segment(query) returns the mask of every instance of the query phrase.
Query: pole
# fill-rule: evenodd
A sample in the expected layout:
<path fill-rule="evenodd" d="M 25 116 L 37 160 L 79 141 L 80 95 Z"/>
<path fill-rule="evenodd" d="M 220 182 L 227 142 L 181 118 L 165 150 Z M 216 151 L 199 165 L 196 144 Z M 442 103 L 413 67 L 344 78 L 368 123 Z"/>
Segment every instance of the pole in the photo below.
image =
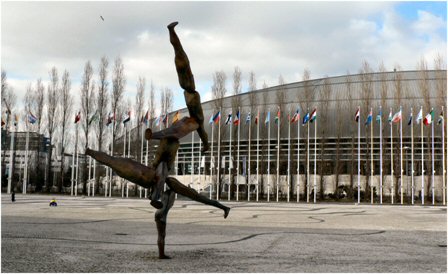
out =
<path fill-rule="evenodd" d="M 131 134 L 132 128 L 130 131 L 129 129 L 128 142 L 128 146 L 127 157 L 130 158 L 130 148 Z M 126 180 L 126 198 L 128 198 L 129 190 L 129 182 L 130 181 Z"/>
<path fill-rule="evenodd" d="M 444 122 L 442 119 L 441 123 L 442 137 L 442 167 L 443 173 L 442 171 L 443 185 L 442 183 L 443 194 L 442 192 L 443 205 L 446 205 L 446 194 L 445 190 L 446 186 L 446 180 L 445 158 L 445 145 L 444 126 Z M 444 111 L 444 107 L 442 105 L 442 111 L 443 119 L 445 119 Z"/>
<path fill-rule="evenodd" d="M 77 187 L 78 189 L 79 175 L 79 153 L 77 148 L 76 155 L 76 166 L 75 181 L 76 181 L 75 188 L 75 196 L 77 196 L 78 191 Z"/>
<path fill-rule="evenodd" d="M 249 125 L 248 144 L 248 159 L 247 163 L 248 163 L 247 181 L 247 185 L 248 201 L 250 201 L 250 188 L 251 170 L 251 132 L 252 118 L 250 115 Z M 251 115 L 251 113 L 248 114 Z"/>
<path fill-rule="evenodd" d="M 88 179 L 87 181 L 89 186 L 87 188 L 87 193 L 89 197 L 90 195 L 90 187 L 89 183 L 91 182 L 91 175 L 92 169 L 91 165 L 92 163 L 92 159 L 89 155 L 89 162 L 88 175 Z"/>
<path fill-rule="evenodd" d="M 221 122 L 222 121 L 218 120 L 218 153 L 217 158 L 218 163 L 217 168 L 217 177 L 216 186 L 217 184 L 216 191 L 216 199 L 219 200 L 219 192 L 220 188 L 219 184 L 220 174 L 220 167 L 221 169 L 220 162 L 220 156 L 221 158 L 220 149 L 221 145 L 220 140 L 221 135 L 220 134 Z M 218 115 L 221 115 L 221 106 L 219 110 L 220 114 Z"/>
<path fill-rule="evenodd" d="M 270 197 L 270 149 L 270 118 L 269 116 L 268 127 L 268 168 L 267 172 L 268 176 L 267 195 L 267 200 L 269 203 Z M 268 113 L 270 116 L 270 109 Z"/>
<path fill-rule="evenodd" d="M 75 196 L 77 195 L 76 192 L 74 194 L 74 186 L 76 190 L 77 188 L 76 189 L 77 181 L 77 164 L 75 164 L 75 158 L 77 158 L 78 139 L 78 129 L 79 125 L 77 122 L 75 129 L 75 135 L 76 133 L 75 140 L 75 147 L 73 157 L 73 165 L 72 172 L 73 170 L 72 191 L 72 196 L 75 195 Z"/>
<path fill-rule="evenodd" d="M 360 131 L 361 117 L 360 108 L 358 105 L 359 112 L 359 116 L 360 116 L 358 120 L 358 176 L 357 180 L 358 188 L 358 204 L 360 204 Z"/>
<path fill-rule="evenodd" d="M 199 141 L 199 149 L 198 166 L 198 174 L 197 189 L 198 193 L 200 189 L 200 186 L 202 185 L 201 174 L 202 156 L 201 150 L 202 146 L 202 143 L 200 139 Z"/>
<path fill-rule="evenodd" d="M 149 150 L 149 142 L 147 139 L 146 144 L 146 150 L 145 161 L 145 165 L 148 166 Z M 146 200 L 147 196 L 147 191 L 146 187 L 144 192 L 145 192 L 144 197 Z M 176 162 L 178 158 L 179 157 L 176 157 Z M 177 170 L 177 164 L 176 166 L 176 172 Z M 148 124 L 147 127 L 148 129 Z M 176 174 L 177 176 L 177 173 Z"/>
<path fill-rule="evenodd" d="M 403 155 L 402 136 L 402 118 L 401 116 L 400 123 L 400 177 L 401 181 L 400 186 L 400 203 L 403 204 L 403 182 L 404 184 L 403 175 Z M 400 105 L 400 114 L 402 117 L 402 108 Z"/>
<path fill-rule="evenodd" d="M 10 151 L 10 158 L 8 179 L 7 194 L 9 194 L 11 193 L 13 172 L 13 164 L 14 159 L 13 158 L 14 144 L 15 132 L 13 131 L 11 132 Z"/>
<path fill-rule="evenodd" d="M 231 152 L 232 140 L 232 125 L 233 121 L 229 121 L 230 123 L 229 140 L 230 140 L 229 145 L 229 168 L 228 173 L 229 171 L 228 191 L 228 199 L 230 202 L 231 184 L 231 171 L 233 163 L 232 162 Z"/>
<path fill-rule="evenodd" d="M 256 200 L 258 203 L 259 193 L 259 130 L 260 118 L 259 113 L 259 109 L 257 106 L 257 161 L 256 165 L 257 165 L 256 169 L 257 175 L 256 180 L 257 178 L 256 193 Z"/>
<path fill-rule="evenodd" d="M 372 122 L 371 120 L 370 126 L 371 140 L 370 144 L 371 142 L 370 156 L 371 154 L 371 175 L 370 179 L 371 197 L 371 204 L 373 204 L 373 186 L 372 182 L 374 173 L 373 156 L 373 121 Z M 372 118 L 372 120 L 373 120 L 373 108 L 371 108 Z"/>
<path fill-rule="evenodd" d="M 309 166 L 309 120 L 307 123 L 307 191 L 306 195 L 307 199 L 307 203 L 309 203 L 310 183 Z M 308 107 L 307 114 L 309 114 L 309 109 Z"/>
<path fill-rule="evenodd" d="M 29 149 L 29 129 L 27 126 L 26 141 L 25 160 L 25 164 L 23 182 L 22 193 L 25 194 L 26 194 L 27 190 L 28 174 L 28 167 Z M 27 123 L 29 126 L 28 120 L 27 118 Z M 443 128 L 443 123 L 442 126 Z"/>
<path fill-rule="evenodd" d="M 92 193 L 92 197 L 96 196 L 95 195 L 95 186 L 96 170 L 96 160 L 94 160 L 93 163 L 93 180 Z"/>
<path fill-rule="evenodd" d="M 123 143 L 123 158 L 127 157 L 126 156 L 126 145 L 127 131 L 127 127 L 125 123 L 124 125 L 125 129 Z M 121 190 L 122 198 L 124 198 L 125 179 L 123 178 L 120 180 L 122 181 Z"/>
<path fill-rule="evenodd" d="M 425 165 L 424 158 L 423 139 L 423 117 L 422 118 L 420 122 L 421 139 L 422 151 L 422 196 L 422 205 L 426 204 L 425 203 Z M 423 116 L 423 114 L 423 108 L 421 105 L 420 110 Z"/>
<path fill-rule="evenodd" d="M 142 165 L 144 162 L 143 157 L 143 153 L 144 139 L 143 141 L 144 137 L 144 133 L 143 126 L 141 126 L 141 145 L 140 158 Z M 142 196 L 142 188 L 143 187 L 139 186 L 139 197 L 141 200 Z M 176 158 L 177 160 L 177 157 Z"/>
<path fill-rule="evenodd" d="M 298 141 L 297 146 L 297 195 L 297 203 L 299 202 L 300 192 L 300 111 L 297 118 L 297 131 L 298 129 L 297 136 Z"/>
<path fill-rule="evenodd" d="M 394 202 L 394 180 L 393 176 L 394 172 L 393 167 L 393 123 L 394 122 L 390 121 L 390 130 L 391 150 L 391 204 L 395 203 Z M 392 107 L 390 110 L 391 114 L 392 112 Z"/>
<path fill-rule="evenodd" d="M 279 169 L 279 159 L 280 153 L 279 155 L 280 147 L 280 107 L 278 108 L 278 112 L 277 135 L 277 157 L 276 170 L 277 174 L 276 183 L 276 202 L 278 202 L 279 196 L 279 176 L 280 178 Z"/>
<path fill-rule="evenodd" d="M 239 148 L 240 142 L 240 130 L 241 120 L 242 116 L 240 112 L 240 108 L 238 108 L 238 113 L 240 117 L 238 117 L 238 131 L 237 150 L 237 158 L 236 162 L 237 166 L 237 177 L 236 196 L 236 201 L 240 200 L 239 199 L 239 178 L 240 174 L 239 170 L 240 162 L 240 146 Z"/>
<path fill-rule="evenodd" d="M 434 179 L 435 172 L 434 165 L 434 155 L 435 151 L 434 150 L 434 122 L 435 124 L 434 118 L 431 123 L 432 139 L 432 152 L 431 159 L 432 163 L 431 172 L 431 179 L 432 197 L 432 205 L 436 204 L 435 203 L 435 196 Z M 433 109 L 431 109 L 431 112 L 433 112 Z"/>
<path fill-rule="evenodd" d="M 314 152 L 314 188 L 313 186 L 314 192 L 314 203 L 316 203 L 317 188 L 316 181 L 317 173 L 316 175 L 317 169 L 317 118 L 314 120 L 315 124 L 314 126 L 315 130 L 314 147 L 315 147 Z M 317 116 L 317 113 L 316 114 Z"/>
<path fill-rule="evenodd" d="M 413 127 L 413 121 L 411 120 L 411 167 L 412 165 L 411 172 L 411 186 L 412 184 L 411 191 L 411 203 L 413 206 L 414 202 L 414 194 L 415 190 L 414 175 L 414 146 Z M 411 106 L 411 119 L 413 118 L 413 109 Z"/>
<path fill-rule="evenodd" d="M 290 115 L 288 115 L 288 122 L 287 120 L 288 126 L 288 162 L 287 177 L 287 202 L 289 202 L 290 198 L 290 167 L 291 163 L 290 158 L 291 158 L 290 148 L 291 145 L 290 140 L 290 133 L 291 129 L 290 125 L 291 125 Z M 289 114 L 291 113 L 291 109 L 289 107 Z"/>
<path fill-rule="evenodd" d="M 383 129 L 382 124 L 382 108 L 380 105 L 380 204 L 382 204 L 382 199 L 383 189 L 382 191 L 383 185 L 383 159 L 382 136 Z"/>
<path fill-rule="evenodd" d="M 111 152 L 111 156 L 113 156 L 114 152 L 114 138 L 115 122 L 115 112 L 114 115 L 113 123 L 112 134 L 112 141 Z M 110 173 L 109 190 L 109 197 L 111 197 L 112 191 L 112 185 L 113 175 L 113 171 L 110 167 Z"/>
<path fill-rule="evenodd" d="M 194 132 L 192 132 L 191 150 L 191 169 L 190 184 L 193 189 L 194 187 L 194 179 L 193 177 L 195 172 L 194 171 Z"/>
<path fill-rule="evenodd" d="M 210 169 L 209 194 L 209 199 L 212 199 L 212 190 L 213 182 L 212 178 L 213 178 L 214 158 L 214 140 L 213 142 L 214 134 L 213 135 L 214 127 L 214 121 L 212 121 L 211 128 L 212 126 L 212 130 L 211 135 L 212 135 L 211 142 L 211 150 Z M 212 118 L 214 114 L 212 111 Z M 177 167 L 176 165 L 176 169 L 177 171 Z M 177 161 L 177 156 L 176 159 Z"/>

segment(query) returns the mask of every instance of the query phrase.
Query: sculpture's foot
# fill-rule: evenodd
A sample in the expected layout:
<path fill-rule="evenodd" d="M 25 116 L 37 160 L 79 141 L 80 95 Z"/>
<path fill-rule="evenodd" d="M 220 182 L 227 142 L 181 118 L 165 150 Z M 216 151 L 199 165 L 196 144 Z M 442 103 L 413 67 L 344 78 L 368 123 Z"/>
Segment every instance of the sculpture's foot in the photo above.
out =
<path fill-rule="evenodd" d="M 226 219 L 230 211 L 230 208 L 226 207 L 226 209 L 224 209 L 224 218 Z"/>
<path fill-rule="evenodd" d="M 151 140 L 152 136 L 152 130 L 149 128 L 148 127 L 145 131 L 145 139 L 149 141 Z"/>
<path fill-rule="evenodd" d="M 171 259 L 171 257 L 164 255 L 159 255 L 159 259 Z"/>
<path fill-rule="evenodd" d="M 174 29 L 174 27 L 178 24 L 177 20 L 176 22 L 173 22 L 166 27 L 169 29 Z"/>
<path fill-rule="evenodd" d="M 201 152 L 204 153 L 210 149 L 210 147 L 208 143 L 207 141 L 207 143 L 203 143 L 203 148 L 202 146 Z"/>
<path fill-rule="evenodd" d="M 151 201 L 150 203 L 153 207 L 157 209 L 161 209 L 163 207 L 163 203 L 160 201 Z"/>

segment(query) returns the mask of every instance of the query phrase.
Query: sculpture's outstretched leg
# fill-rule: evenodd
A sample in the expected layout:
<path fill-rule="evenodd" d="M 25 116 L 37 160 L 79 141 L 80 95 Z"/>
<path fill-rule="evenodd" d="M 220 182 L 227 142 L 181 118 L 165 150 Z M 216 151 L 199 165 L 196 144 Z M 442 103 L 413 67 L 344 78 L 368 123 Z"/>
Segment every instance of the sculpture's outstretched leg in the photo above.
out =
<path fill-rule="evenodd" d="M 149 188 L 155 184 L 155 169 L 148 167 L 133 160 L 127 158 L 117 157 L 111 156 L 103 152 L 87 149 L 85 154 L 90 156 L 99 162 L 104 164 L 112 168 L 119 176 L 145 188 Z"/>
<path fill-rule="evenodd" d="M 166 138 L 170 138 L 179 140 L 194 131 L 198 129 L 199 125 L 195 119 L 190 117 L 183 117 L 183 118 L 168 128 L 156 132 L 152 132 L 151 128 L 146 129 L 145 134 L 145 139 L 148 140 L 155 139 L 160 140 Z"/>
<path fill-rule="evenodd" d="M 200 195 L 198 192 L 193 189 L 186 186 L 181 183 L 176 179 L 172 177 L 168 177 L 167 179 L 166 177 L 166 182 L 170 189 L 179 194 L 189 198 L 195 201 L 199 202 L 219 208 L 223 210 L 224 212 L 224 218 L 227 218 L 228 214 L 229 214 L 230 208 L 227 207 L 223 205 L 217 201 L 209 199 L 204 196 Z"/>
<path fill-rule="evenodd" d="M 203 143 L 202 152 L 205 152 L 209 149 L 208 138 L 204 128 L 204 117 L 199 94 L 195 89 L 195 84 L 193 75 L 191 71 L 189 60 L 174 29 L 178 22 L 173 22 L 168 26 L 170 37 L 170 41 L 174 49 L 175 53 L 175 64 L 180 86 L 185 90 L 184 94 L 187 107 L 189 111 L 190 116 L 196 120 L 199 125 L 197 130 L 200 137 Z"/>
<path fill-rule="evenodd" d="M 155 220 L 157 228 L 158 234 L 158 238 L 157 242 L 159 251 L 159 259 L 170 259 L 170 257 L 165 254 L 165 240 L 166 232 L 167 216 L 168 212 L 173 205 L 175 200 L 175 193 L 170 190 L 168 190 L 163 193 L 162 197 L 162 201 L 163 207 L 155 212 Z"/>

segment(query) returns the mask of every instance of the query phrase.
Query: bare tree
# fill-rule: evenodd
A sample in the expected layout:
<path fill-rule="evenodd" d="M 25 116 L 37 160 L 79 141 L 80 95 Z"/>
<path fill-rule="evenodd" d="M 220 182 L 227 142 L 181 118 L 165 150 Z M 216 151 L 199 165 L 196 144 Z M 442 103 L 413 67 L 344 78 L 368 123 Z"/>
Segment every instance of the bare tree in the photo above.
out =
<path fill-rule="evenodd" d="M 311 86 L 310 79 L 310 73 L 309 69 L 304 69 L 303 76 L 302 75 L 303 85 L 303 90 L 304 100 L 300 102 L 301 109 L 307 112 L 310 112 L 310 103 L 312 96 L 312 92 L 313 90 Z M 309 179 L 311 179 L 307 176 L 305 176 L 306 185 L 310 185 Z M 308 150 L 306 150 L 306 159 L 308 159 L 310 155 Z M 309 147 L 309 141 L 307 137 L 306 142 L 306 147 Z M 309 134 L 309 128 L 307 125 L 306 129 L 306 133 L 304 134 Z M 305 171 L 310 174 L 311 174 L 309 169 Z M 308 169 L 308 165 L 306 165 L 307 167 Z"/>
<path fill-rule="evenodd" d="M 226 74 L 222 71 L 218 71 L 213 74 L 213 80 L 212 93 L 215 104 L 215 108 L 218 110 L 221 110 L 221 116 L 226 117 L 223 108 L 222 110 L 223 104 L 223 99 L 227 93 L 226 84 Z M 220 175 L 218 179 L 221 187 L 217 191 L 219 192 L 219 196 L 221 196 L 222 184 L 221 185 L 222 172 L 219 172 Z M 225 136 L 226 127 L 221 127 L 221 136 Z M 218 159 L 224 154 L 220 149 L 217 155 Z M 221 143 L 217 143 L 218 147 L 221 147 L 221 144 L 223 141 L 221 137 Z M 221 171 L 221 165 L 216 168 Z M 218 132 L 216 130 L 216 136 L 218 136 Z M 216 137 L 215 140 L 219 140 Z"/>
<path fill-rule="evenodd" d="M 151 81 L 149 97 L 149 119 L 150 121 L 155 118 L 155 99 L 154 94 L 155 88 L 152 81 Z"/>
<path fill-rule="evenodd" d="M 84 71 L 82 76 L 81 85 L 81 110 L 82 116 L 81 123 L 84 134 L 84 152 L 89 146 L 89 136 L 91 125 L 90 121 L 93 117 L 95 106 L 95 99 L 94 94 L 95 84 L 93 78 L 93 69 L 91 65 L 90 61 L 87 61 L 84 67 Z M 86 195 L 87 193 L 87 161 L 84 161 L 83 168 L 84 171 L 82 180 L 83 184 L 83 194 Z"/>
<path fill-rule="evenodd" d="M 361 89 L 362 95 L 361 108 L 363 111 L 363 113 L 368 113 L 370 108 L 372 107 L 371 102 L 372 92 L 373 94 L 372 85 L 372 73 L 373 71 L 369 63 L 365 59 L 362 63 L 362 66 L 359 72 L 361 80 Z M 360 168 L 364 171 L 366 182 L 365 197 L 370 197 L 370 187 L 367 187 L 369 182 L 370 174 L 370 168 L 369 161 L 371 153 L 370 149 L 370 139 L 368 135 L 370 127 L 365 126 L 365 131 L 366 149 L 364 166 Z M 360 119 L 359 123 L 363 122 Z"/>
<path fill-rule="evenodd" d="M 10 127 L 11 115 L 13 111 L 15 104 L 16 100 L 16 96 L 7 81 L 7 78 L 6 71 L 2 70 L 1 75 L 2 86 L 1 95 L 1 104 L 2 110 L 5 110 L 6 114 L 6 118 L 5 127 L 7 131 L 8 131 Z M 3 149 L 2 164 L 2 176 L 3 182 L 6 182 L 5 174 L 6 168 L 5 160 L 6 158 L 6 149 Z M 2 143 L 2 148 L 6 145 Z M 4 139 L 1 140 L 6 140 L 6 138 Z"/>
<path fill-rule="evenodd" d="M 354 184 L 354 165 L 355 161 L 354 152 L 354 142 L 355 144 L 353 126 L 349 126 L 352 139 L 351 142 L 351 151 L 350 172 L 350 187 L 347 194 L 348 198 L 352 199 L 354 194 L 353 190 Z M 349 71 L 347 71 L 347 73 L 345 77 L 345 82 L 349 104 L 349 121 L 351 117 L 350 112 L 350 111 L 354 111 L 355 107 L 353 95 L 353 81 L 352 76 L 351 76 Z"/>
<path fill-rule="evenodd" d="M 123 97 L 126 81 L 124 73 L 124 66 L 122 61 L 120 57 L 116 57 L 114 64 L 112 80 L 111 108 L 112 113 L 117 117 L 121 117 L 121 111 L 122 113 L 121 105 L 121 101 Z M 112 130 L 112 136 L 113 144 L 116 137 L 117 133 L 119 129 L 120 123 L 113 123 L 115 124 Z"/>
<path fill-rule="evenodd" d="M 144 77 L 139 77 L 139 79 L 137 85 L 137 92 L 135 100 L 135 105 L 136 119 L 141 119 L 137 121 L 137 130 L 138 142 L 135 142 L 137 150 L 136 151 L 135 155 L 138 155 L 138 161 L 142 162 L 141 161 L 143 156 L 140 154 L 141 150 L 137 148 L 139 148 L 141 144 L 141 121 L 142 117 L 144 116 L 144 110 L 145 92 L 146 81 Z"/>
<path fill-rule="evenodd" d="M 73 101 L 72 97 L 70 93 L 71 86 L 71 82 L 69 74 L 67 70 L 65 70 L 61 80 L 62 81 L 61 85 L 60 100 L 60 119 L 59 124 L 61 131 L 61 165 L 60 170 L 61 178 L 60 182 L 59 187 L 60 192 L 62 193 L 64 185 L 64 170 L 65 148 L 68 143 L 66 138 L 67 132 L 66 130 L 69 124 L 70 118 L 72 114 Z"/>
<path fill-rule="evenodd" d="M 237 95 L 232 97 L 232 112 L 235 117 L 238 109 L 241 105 L 241 96 L 236 96 L 241 93 L 242 87 L 241 77 L 242 73 L 238 66 L 234 68 L 232 87 L 233 85 L 233 95 Z M 240 176 L 237 173 L 239 169 L 241 161 L 237 157 L 233 157 L 233 159 L 228 160 L 233 162 L 232 176 L 230 179 L 230 193 L 232 199 L 235 195 L 236 187 L 235 176 Z M 237 140 L 238 126 L 232 127 L 233 130 L 232 135 L 232 139 L 236 141 L 232 143 L 232 150 L 235 151 L 237 150 Z M 240 108 L 240 127 L 241 125 L 242 113 Z"/>
<path fill-rule="evenodd" d="M 234 69 L 233 78 L 233 95 L 237 95 L 241 93 L 242 87 L 242 78 L 241 80 L 242 74 L 241 70 L 237 65 Z"/>
<path fill-rule="evenodd" d="M 51 191 L 52 183 L 51 162 L 53 146 L 53 136 L 57 127 L 58 123 L 58 117 L 57 119 L 58 111 L 57 105 L 58 106 L 60 98 L 59 93 L 60 93 L 58 72 L 55 66 L 50 70 L 50 82 L 47 88 L 46 104 L 47 122 L 47 128 L 49 139 L 50 144 L 48 149 L 46 171 L 46 176 L 47 180 L 46 183 L 47 191 L 49 192 Z"/>
<path fill-rule="evenodd" d="M 324 152 L 327 140 L 326 136 L 328 135 L 327 129 L 329 128 L 328 120 L 329 121 L 328 113 L 330 98 L 332 91 L 332 86 L 328 76 L 325 76 L 323 84 L 320 97 L 321 102 L 320 105 L 319 116 L 320 127 L 319 125 L 320 133 L 320 162 L 319 166 L 320 180 L 320 190 L 321 190 L 319 194 L 322 201 L 324 197 L 324 176 L 328 172 L 325 168 Z"/>

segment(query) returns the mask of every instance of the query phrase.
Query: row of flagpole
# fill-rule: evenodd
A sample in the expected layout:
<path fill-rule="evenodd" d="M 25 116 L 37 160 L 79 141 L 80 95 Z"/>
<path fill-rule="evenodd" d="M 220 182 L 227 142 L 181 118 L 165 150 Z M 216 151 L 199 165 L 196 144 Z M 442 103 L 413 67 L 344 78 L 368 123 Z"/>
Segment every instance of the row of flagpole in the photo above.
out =
<path fill-rule="evenodd" d="M 423 108 L 421 107 L 416 119 L 417 123 L 421 124 L 421 143 L 422 179 L 421 196 L 423 205 L 425 193 L 424 186 L 424 159 L 423 124 L 427 125 L 431 125 L 431 141 L 432 145 L 431 162 L 431 179 L 432 203 L 434 204 L 435 195 L 434 180 L 434 109 L 423 118 Z M 399 112 L 392 116 L 392 107 L 389 116 L 390 129 L 391 157 L 391 203 L 394 203 L 394 186 L 393 177 L 394 173 L 393 164 L 393 123 L 400 123 L 400 178 L 403 178 L 403 159 L 402 154 L 403 150 L 402 137 L 402 107 Z M 232 151 L 231 147 L 232 141 L 232 124 L 238 126 L 237 153 L 238 163 L 240 159 L 240 109 L 238 109 L 237 115 L 232 123 L 232 113 L 229 113 L 225 124 L 230 124 L 229 139 L 229 194 L 230 192 L 230 182 L 232 166 Z M 78 123 L 80 119 L 80 112 L 75 117 L 76 128 L 75 151 L 72 156 L 71 195 L 77 195 L 79 155 L 77 150 L 78 132 Z M 280 109 L 279 107 L 275 120 L 277 127 L 277 166 L 276 199 L 278 202 L 279 180 L 280 121 Z M 411 155 L 412 169 L 411 173 L 412 189 L 412 203 L 414 203 L 415 186 L 414 185 L 414 158 L 413 123 L 412 121 L 413 111 L 412 107 L 411 109 L 409 125 L 411 125 Z M 359 106 L 355 118 L 358 125 L 358 202 L 360 202 L 360 123 L 359 123 L 360 111 Z M 257 173 L 256 196 L 258 201 L 259 163 L 259 124 L 258 122 L 260 113 L 258 109 L 255 119 L 257 126 Z M 303 120 L 302 125 L 307 124 L 308 128 L 307 145 L 307 151 L 309 151 L 309 122 L 313 123 L 316 119 L 318 109 L 314 109 L 310 116 L 308 111 Z M 22 192 L 26 194 L 26 183 L 28 176 L 28 150 L 29 134 L 27 134 L 25 160 L 25 167 Z M 313 185 L 314 197 L 314 202 L 316 202 L 316 187 L 317 123 L 316 121 L 315 126 L 314 181 Z M 382 189 L 383 185 L 382 178 L 383 174 L 382 165 L 383 160 L 382 155 L 383 150 L 382 145 L 382 129 L 380 132 L 380 203 L 382 203 Z M 268 142 L 269 146 L 268 161 L 268 174 L 267 195 L 268 202 L 270 195 L 270 126 L 268 126 Z M 109 174 L 106 186 L 105 196 L 111 196 L 112 184 L 112 171 L 110 168 L 108 174 Z M 290 184 L 289 180 L 290 170 L 290 125 L 289 125 L 288 134 L 288 196 Z M 445 161 L 444 126 L 442 126 L 442 143 L 443 173 L 444 177 L 446 173 L 445 166 Z M 371 152 L 373 149 L 373 139 L 372 108 L 365 124 L 371 126 Z M 126 124 L 130 119 L 130 111 L 127 117 L 122 120 L 125 126 L 123 155 L 125 158 L 127 129 Z M 161 115 L 155 119 L 156 126 L 161 126 L 160 120 L 167 126 L 168 122 L 168 114 L 163 115 L 163 119 Z M 221 110 L 216 114 L 212 114 L 210 121 L 211 125 L 218 123 L 221 118 Z M 310 194 L 309 159 L 309 153 L 307 153 L 307 193 Z M 289 124 L 293 122 L 300 120 L 300 113 L 298 108 Z M 28 113 L 28 117 L 27 122 L 34 124 L 37 119 L 32 113 Z M 115 126 L 115 115 L 109 114 L 107 125 L 111 123 Z M 377 120 L 382 128 L 382 110 L 380 106 Z M 237 201 L 239 196 L 239 163 L 237 169 Z M 446 204 L 445 189 L 445 178 L 443 178 L 443 204 Z M 400 185 L 400 201 L 403 205 L 403 182 Z M 148 127 L 149 120 L 147 111 L 141 122 L 145 122 Z M 270 111 L 267 112 L 265 123 L 267 126 L 270 122 Z M 298 177 L 297 190 L 301 187 L 299 179 L 300 172 L 298 164 L 297 173 Z M 11 138 L 11 152 L 14 145 L 14 131 L 12 131 Z M 128 146 L 128 153 L 127 157 L 130 157 L 130 133 L 129 131 Z M 371 175 L 373 175 L 373 153 L 371 153 Z M 220 165 L 218 157 L 217 181 L 219 181 Z M 173 122 L 179 121 L 179 111 L 174 116 Z M 8 179 L 8 193 L 10 191 L 12 175 Z M 298 140 L 298 162 L 300 159 L 300 140 Z M 246 124 L 251 122 L 251 114 L 249 113 L 246 119 Z M 192 166 L 191 172 L 193 177 L 194 171 L 194 157 L 192 157 Z M 218 145 L 220 142 L 220 124 L 219 122 L 218 135 Z M 439 124 L 443 121 L 443 106 L 442 108 Z M 217 199 L 219 199 L 219 182 L 217 182 Z M 146 150 L 145 164 L 148 160 L 148 149 Z M 210 176 L 210 197 L 211 195 L 212 176 Z M 212 161 L 211 170 L 211 175 L 214 167 L 214 159 Z M 213 159 L 213 135 L 212 133 L 212 158 Z M 128 187 L 126 183 L 126 197 L 128 197 Z M 10 174 L 12 171 L 12 162 L 9 168 Z M 298 136 L 300 136 L 300 126 L 298 126 Z M 194 133 L 192 136 L 192 144 L 194 144 Z M 111 154 L 113 154 L 113 145 L 111 145 Z M 218 155 L 220 155 L 220 146 L 218 146 Z M 17 127 L 18 119 L 16 114 L 16 125 Z M 90 165 L 89 163 L 89 181 L 90 179 Z M 122 198 L 124 195 L 124 190 L 122 187 Z M 199 172 L 200 174 L 201 163 L 199 163 Z M 307 195 L 307 202 L 309 202 L 309 195 Z M 248 194 L 248 200 L 250 200 L 250 194 Z M 373 204 L 373 193 L 371 199 Z M 373 186 L 371 183 L 371 188 L 373 191 Z M 192 156 L 194 152 L 192 147 Z M 94 195 L 94 189 L 91 194 Z M 299 201 L 299 195 L 296 200 Z"/>

